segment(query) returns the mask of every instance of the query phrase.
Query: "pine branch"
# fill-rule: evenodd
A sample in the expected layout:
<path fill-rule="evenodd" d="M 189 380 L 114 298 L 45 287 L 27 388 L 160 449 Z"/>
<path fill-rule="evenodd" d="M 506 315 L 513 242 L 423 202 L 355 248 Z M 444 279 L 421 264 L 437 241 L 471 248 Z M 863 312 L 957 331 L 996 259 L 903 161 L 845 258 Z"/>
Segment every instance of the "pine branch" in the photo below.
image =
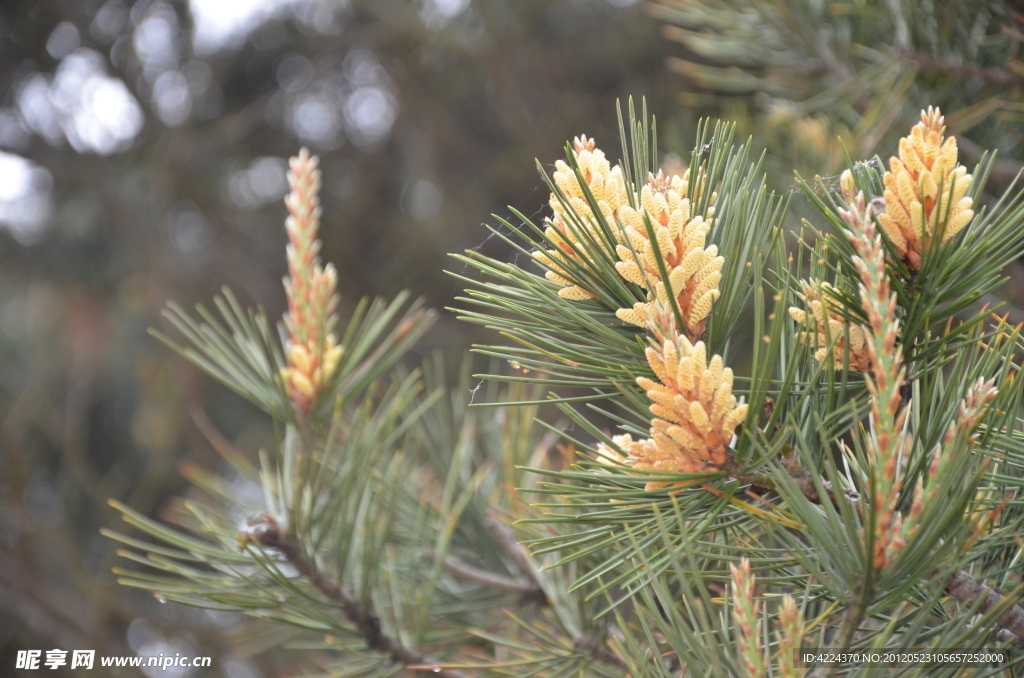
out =
<path fill-rule="evenodd" d="M 395 661 L 412 670 L 420 669 L 429 671 L 440 678 L 465 678 L 463 673 L 455 670 L 443 668 L 440 663 L 423 655 L 416 650 L 405 646 L 398 640 L 385 634 L 381 628 L 380 621 L 372 612 L 364 608 L 352 594 L 340 586 L 326 574 L 319 572 L 296 541 L 282 531 L 276 521 L 265 515 L 263 522 L 253 530 L 253 537 L 264 546 L 277 549 L 297 571 L 308 579 L 324 595 L 331 600 L 339 603 L 345 615 L 365 639 L 369 648 L 388 655 Z"/>
<path fill-rule="evenodd" d="M 947 594 L 968 607 L 972 606 L 979 600 L 984 599 L 977 612 L 984 614 L 1005 602 L 1005 597 L 976 580 L 964 570 L 958 570 L 947 581 L 945 590 Z M 999 629 L 994 636 L 995 642 L 1004 642 L 1012 639 L 1015 644 L 1024 646 L 1024 608 L 1014 604 L 996 621 Z M 822 503 L 810 473 L 806 469 L 796 464 L 786 464 L 787 468 L 801 492 L 807 499 L 815 503 Z M 742 483 L 763 487 L 773 487 L 771 478 L 764 474 L 741 474 L 736 463 L 731 461 L 722 467 L 729 475 Z M 844 488 L 844 492 L 855 509 L 860 506 L 861 499 L 855 491 Z M 821 483 L 834 505 L 837 501 L 831 483 L 823 478 Z M 941 574 L 937 570 L 929 577 L 933 579 Z"/>
<path fill-rule="evenodd" d="M 821 63 L 832 76 L 841 83 L 847 83 L 854 77 L 849 68 L 835 55 L 826 39 L 810 24 L 802 13 L 795 12 L 793 8 L 784 3 L 777 3 L 776 7 L 785 25 L 797 27 L 797 32 L 812 53 L 816 54 Z"/>
<path fill-rule="evenodd" d="M 548 602 L 545 592 L 531 579 L 507 577 L 470 565 L 451 555 L 444 557 L 442 564 L 445 570 L 456 577 L 477 583 L 489 588 L 518 594 L 526 601 L 538 602 L 544 604 Z M 436 560 L 438 556 L 437 551 L 432 551 L 427 554 L 431 560 Z"/>
<path fill-rule="evenodd" d="M 964 570 L 957 570 L 947 581 L 945 588 L 947 594 L 966 606 L 973 606 L 980 600 L 984 599 L 978 609 L 979 613 L 984 614 L 1005 602 L 1005 597 L 976 580 Z M 1024 646 L 1024 609 L 1015 604 L 1003 613 L 997 621 L 998 630 L 993 637 L 994 642 L 1004 642 L 1012 639 L 1015 644 Z M 786 467 L 801 492 L 809 501 L 821 504 L 821 499 L 809 471 L 795 463 L 786 463 Z M 764 474 L 743 474 L 735 463 L 730 461 L 723 468 L 729 475 L 742 483 L 769 488 L 773 487 L 772 479 Z M 849 489 L 843 491 L 855 509 L 860 507 L 861 499 L 857 493 Z M 834 505 L 837 501 L 831 483 L 823 478 L 820 482 Z M 939 575 L 940 571 L 936 571 L 928 578 L 933 579 Z"/>
<path fill-rule="evenodd" d="M 606 648 L 598 641 L 592 638 L 584 636 L 578 636 L 572 640 L 574 648 L 589 652 L 592 657 L 597 660 L 625 671 L 629 668 L 624 661 Z"/>
<path fill-rule="evenodd" d="M 522 576 L 527 577 L 536 583 L 536 578 L 527 558 L 519 544 L 511 527 L 494 514 L 488 514 L 485 518 L 484 523 L 486 528 L 499 544 L 503 551 L 519 570 Z"/>
<path fill-rule="evenodd" d="M 992 83 L 1009 87 L 1024 88 L 1024 77 L 1003 69 L 983 67 L 970 64 L 956 63 L 951 61 L 930 56 L 907 49 L 902 49 L 895 52 L 897 58 L 912 62 L 917 65 L 927 69 L 947 73 L 960 78 L 970 78 L 977 77 Z"/>
<path fill-rule="evenodd" d="M 524 577 L 528 577 L 547 602 L 547 597 L 536 578 L 534 571 L 509 525 L 493 514 L 488 514 L 485 519 L 485 527 L 498 542 L 504 552 L 516 565 Z M 625 662 L 615 654 L 606 648 L 602 642 L 591 637 L 581 635 L 573 638 L 573 646 L 577 649 L 586 651 L 596 660 L 624 671 L 628 668 Z"/>
<path fill-rule="evenodd" d="M 785 465 L 796 485 L 803 495 L 813 503 L 821 504 L 821 499 L 811 475 L 808 471 L 797 463 L 789 463 L 784 460 Z M 758 487 L 774 489 L 774 482 L 771 477 L 765 474 L 743 474 L 735 461 L 729 460 L 722 466 L 722 470 L 742 484 L 748 484 Z M 860 495 L 852 489 L 844 488 L 843 492 L 855 509 L 860 507 L 861 502 Z M 832 501 L 834 505 L 838 506 L 832 483 L 822 478 L 820 481 L 826 493 Z"/>
<path fill-rule="evenodd" d="M 854 592 L 854 596 L 848 605 L 841 625 L 830 647 L 830 651 L 842 652 L 844 648 L 850 648 L 867 610 L 867 607 L 873 594 L 873 587 L 866 586 Z M 819 668 L 812 678 L 830 678 L 834 676 L 840 665 L 836 663 L 831 663 Z"/>
<path fill-rule="evenodd" d="M 947 581 L 945 589 L 947 594 L 967 606 L 971 606 L 984 597 L 978 612 L 983 614 L 1003 603 L 1005 597 L 990 589 L 963 570 L 958 570 Z M 1011 633 L 1015 644 L 1024 645 L 1024 609 L 1017 605 L 1013 605 L 996 621 L 1002 631 L 996 633 L 997 642 L 1002 642 L 1009 639 L 1003 631 Z M 806 498 L 815 503 L 822 503 L 809 472 L 800 466 L 798 471 L 795 465 L 786 465 L 800 490 Z M 733 477 L 741 482 L 764 487 L 771 487 L 771 479 L 764 474 L 741 474 L 733 461 L 722 468 Z M 853 491 L 845 488 L 844 493 L 856 509 L 860 503 L 860 497 Z M 832 502 L 836 502 L 831 483 L 823 479 L 822 483 Z M 937 570 L 931 577 L 933 578 L 940 574 Z"/>
<path fill-rule="evenodd" d="M 965 605 L 972 606 L 982 600 L 977 612 L 984 614 L 1004 603 L 1005 597 L 976 580 L 964 570 L 958 570 L 947 580 L 945 590 L 949 595 Z M 997 622 L 998 626 L 1014 635 L 1015 644 L 1024 644 L 1024 609 L 1014 603 L 1001 615 Z M 1000 637 L 1005 640 L 1005 636 Z"/>
<path fill-rule="evenodd" d="M 1008 185 L 1015 181 L 1024 170 L 1024 164 L 1017 161 L 1005 159 L 996 159 L 992 164 L 989 174 L 989 179 L 1001 185 Z M 984 150 L 979 145 L 961 135 L 957 140 L 957 144 L 965 159 L 975 162 L 980 162 L 984 154 Z"/>
<path fill-rule="evenodd" d="M 1005 597 L 987 587 L 964 570 L 958 570 L 947 581 L 945 589 L 946 593 L 968 607 L 973 606 L 978 600 L 985 598 L 978 610 L 983 615 L 1004 602 Z M 1003 642 L 1012 639 L 1015 644 L 1024 646 L 1024 609 L 1017 605 L 1013 605 L 998 619 L 997 624 L 1001 629 L 995 633 L 995 642 Z M 821 501 L 809 472 L 801 467 L 798 474 L 793 467 L 789 469 L 799 489 L 811 501 L 817 503 Z M 765 486 L 764 481 L 769 479 L 760 475 L 731 475 L 741 482 Z M 845 493 L 855 508 L 859 507 L 860 497 L 851 490 L 845 489 Z M 822 480 L 822 485 L 835 505 L 836 500 L 830 482 Z M 930 578 L 940 575 L 937 570 Z"/>

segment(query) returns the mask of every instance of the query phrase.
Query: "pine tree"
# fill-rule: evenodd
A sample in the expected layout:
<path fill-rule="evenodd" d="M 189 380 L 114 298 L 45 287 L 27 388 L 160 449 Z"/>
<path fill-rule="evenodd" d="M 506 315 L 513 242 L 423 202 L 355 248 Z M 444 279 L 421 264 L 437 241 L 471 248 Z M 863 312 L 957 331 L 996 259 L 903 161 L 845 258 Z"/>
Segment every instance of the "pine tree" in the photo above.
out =
<path fill-rule="evenodd" d="M 667 68 L 680 76 L 680 103 L 701 115 L 725 116 L 738 122 L 740 134 L 754 134 L 757 143 L 770 148 L 769 165 L 787 189 L 793 168 L 806 175 L 838 173 L 844 165 L 844 146 L 853 156 L 867 159 L 893 148 L 923 108 L 933 104 L 946 112 L 947 125 L 958 137 L 964 157 L 977 163 L 984 148 L 997 149 L 1002 159 L 993 166 L 993 179 L 1004 188 L 1019 171 L 1024 130 L 1020 109 L 1024 96 L 1024 67 L 1019 56 L 1024 20 L 1019 3 L 1005 0 L 952 1 L 910 0 L 842 0 L 827 3 L 802 0 L 651 0 L 648 13 L 663 23 L 663 34 L 681 49 L 667 60 Z"/>
<path fill-rule="evenodd" d="M 969 175 L 937 109 L 928 109 L 900 141 L 888 165 L 852 160 L 836 183 L 800 181 L 819 213 L 790 254 L 782 239 L 787 201 L 767 187 L 763 160 L 734 140 L 735 124 L 703 122 L 683 173 L 659 171 L 656 126 L 630 102 L 615 166 L 592 138 L 577 137 L 549 177 L 550 213 L 540 225 L 516 211 L 521 227 L 504 221 L 492 231 L 522 254 L 509 264 L 471 250 L 457 257 L 468 292 L 458 303 L 461 318 L 496 329 L 505 343 L 477 348 L 492 363 L 475 389 L 467 361 L 453 386 L 438 354 L 411 371 L 401 357 L 431 323 L 431 314 L 405 298 L 363 303 L 343 330 L 336 329 L 333 268 L 318 261 L 317 161 L 304 152 L 291 162 L 288 310 L 276 338 L 264 313 L 243 311 L 229 292 L 196 318 L 171 305 L 168 315 L 188 344 L 167 343 L 267 412 L 280 431 L 278 446 L 254 466 L 234 450 L 223 448 L 227 475 L 191 474 L 206 500 L 185 503 L 173 527 L 117 506 L 148 541 L 110 531 L 136 566 L 118 571 L 123 583 L 181 603 L 236 611 L 305 630 L 294 646 L 329 651 L 328 675 L 728 676 L 1013 675 L 1021 661 L 1008 651 L 1024 639 L 1024 610 L 1019 605 L 1024 449 L 1021 432 L 1020 331 L 990 309 L 971 314 L 971 304 L 1003 283 L 1000 270 L 1024 251 L 1024 194 L 1014 188 L 990 207 L 979 200 L 993 164 L 987 153 Z M 803 662 L 803 647 L 819 652 L 922 653 L 975 649 L 1004 655 L 997 664 L 911 659 L 892 664 Z M 244 484 L 262 487 L 262 501 L 245 501 Z"/>

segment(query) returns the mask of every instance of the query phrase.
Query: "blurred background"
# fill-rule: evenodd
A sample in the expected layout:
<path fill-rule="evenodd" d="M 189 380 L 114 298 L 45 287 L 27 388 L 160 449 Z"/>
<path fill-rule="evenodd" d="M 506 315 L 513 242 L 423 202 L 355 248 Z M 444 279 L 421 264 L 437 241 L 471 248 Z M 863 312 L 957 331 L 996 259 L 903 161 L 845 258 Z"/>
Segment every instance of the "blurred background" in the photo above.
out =
<path fill-rule="evenodd" d="M 1024 19 L 1013 2 L 885 0 L 814 1 L 450 0 L 6 0 L 0 3 L 0 676 L 12 676 L 18 649 L 92 648 L 102 655 L 179 653 L 214 657 L 211 669 L 153 674 L 256 678 L 314 673 L 316 655 L 270 651 L 280 638 L 229 614 L 188 610 L 115 585 L 116 546 L 97 531 L 116 524 L 109 497 L 154 517 L 186 488 L 180 464 L 216 467 L 216 455 L 200 428 L 208 423 L 239 448 L 251 453 L 273 441 L 266 419 L 238 398 L 196 372 L 146 333 L 170 299 L 188 308 L 229 285 L 244 304 L 264 306 L 272 318 L 283 312 L 285 170 L 287 157 L 305 145 L 323 158 L 323 256 L 337 265 L 343 317 L 361 297 L 412 289 L 438 308 L 451 305 L 462 286 L 446 273 L 447 253 L 473 247 L 500 258 L 516 255 L 484 227 L 513 207 L 541 220 L 549 197 L 533 160 L 550 167 L 574 134 L 593 135 L 614 162 L 619 154 L 615 99 L 642 96 L 657 119 L 667 166 L 688 155 L 695 122 L 705 114 L 735 119 L 757 150 L 768 149 L 770 180 L 777 191 L 793 190 L 793 170 L 830 177 L 843 169 L 843 147 L 855 158 L 888 157 L 926 104 L 942 105 L 968 165 L 987 147 L 1001 152 L 988 191 L 998 195 L 1019 171 L 1024 115 L 1024 64 L 1018 58 Z M 484 335 L 445 314 L 419 350 L 461 352 Z M 1009 311 L 1024 321 L 1024 277 L 1017 264 L 1007 269 Z M 806 202 L 795 196 L 791 221 L 808 212 Z"/>

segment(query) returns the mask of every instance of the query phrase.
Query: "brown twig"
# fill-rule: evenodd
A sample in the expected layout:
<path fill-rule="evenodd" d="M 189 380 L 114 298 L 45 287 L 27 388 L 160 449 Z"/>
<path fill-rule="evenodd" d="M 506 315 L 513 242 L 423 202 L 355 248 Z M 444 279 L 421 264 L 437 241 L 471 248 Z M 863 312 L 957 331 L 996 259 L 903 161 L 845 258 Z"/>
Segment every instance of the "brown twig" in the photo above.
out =
<path fill-rule="evenodd" d="M 485 527 L 492 536 L 499 544 L 506 555 L 515 565 L 522 576 L 527 577 L 537 583 L 535 574 L 511 527 L 494 514 L 488 514 L 484 520 Z"/>
<path fill-rule="evenodd" d="M 1005 602 L 1005 597 L 976 580 L 964 570 L 957 570 L 946 582 L 945 590 L 949 595 L 967 606 L 971 606 L 981 600 L 978 611 L 984 614 Z M 1012 633 L 1017 644 L 1024 644 L 1024 609 L 1015 604 L 1009 607 L 998 619 L 997 624 L 1002 629 Z"/>
<path fill-rule="evenodd" d="M 854 591 L 848 603 L 845 614 L 835 637 L 831 645 L 832 650 L 842 652 L 844 648 L 850 648 L 865 615 L 873 594 L 873 586 L 866 586 Z M 829 663 L 820 667 L 811 678 L 830 678 L 834 676 L 840 665 L 836 663 Z"/>
<path fill-rule="evenodd" d="M 327 598 L 340 604 L 343 613 L 365 639 L 369 648 L 387 655 L 410 670 L 423 670 L 441 678 L 466 678 L 462 672 L 447 668 L 384 633 L 379 618 L 363 607 L 356 598 L 327 575 L 318 571 L 297 542 L 281 530 L 277 522 L 269 516 L 264 516 L 263 520 L 253 530 L 252 537 L 264 546 L 277 549 L 298 572 L 305 577 Z"/>
<path fill-rule="evenodd" d="M 1004 159 L 997 159 L 993 162 L 989 176 L 989 180 L 1005 186 L 1013 182 L 1024 169 L 1024 164 L 1016 161 Z M 966 160 L 973 162 L 979 162 L 985 151 L 977 144 L 962 136 L 957 136 L 957 145 Z"/>
<path fill-rule="evenodd" d="M 1024 78 L 1008 70 L 963 64 L 959 64 L 917 53 L 911 50 L 899 50 L 894 54 L 898 58 L 913 62 L 926 69 L 944 72 L 963 78 L 978 77 L 989 82 L 1007 87 L 1024 88 Z M 1010 184 L 1024 168 L 1024 164 L 1015 161 L 999 159 L 994 162 L 989 175 L 990 180 L 1002 185 Z M 981 158 L 983 151 L 978 145 L 963 137 L 958 137 L 957 144 L 966 159 L 976 162 Z"/>
<path fill-rule="evenodd" d="M 488 514 L 485 518 L 485 526 L 488 531 L 498 542 L 504 552 L 514 563 L 524 577 L 531 581 L 544 596 L 544 600 L 548 602 L 545 594 L 527 557 L 519 543 L 512 528 L 495 514 Z M 584 650 L 597 660 L 625 671 L 627 666 L 623 660 L 605 647 L 602 641 L 586 636 L 579 635 L 573 639 L 573 646 L 577 649 Z"/>
<path fill-rule="evenodd" d="M 540 587 L 532 578 L 521 577 L 515 578 L 501 575 L 468 564 L 453 556 L 444 557 L 442 564 L 445 570 L 457 578 L 474 582 L 489 588 L 519 594 L 525 601 L 538 602 L 545 605 L 548 601 L 546 595 Z M 426 554 L 432 560 L 436 560 L 438 555 L 436 551 L 431 551 Z"/>
<path fill-rule="evenodd" d="M 194 423 L 207 441 L 222 458 L 230 462 L 246 459 L 245 454 L 226 439 L 217 429 L 203 410 L 199 408 L 191 408 L 189 411 Z"/>
<path fill-rule="evenodd" d="M 812 502 L 820 504 L 821 500 L 813 479 L 809 472 L 796 462 L 784 457 L 783 461 L 791 477 L 804 496 Z M 774 490 L 774 482 L 771 477 L 766 474 L 744 474 L 740 472 L 740 467 L 732 459 L 721 467 L 727 474 L 741 483 Z M 853 490 L 844 488 L 843 493 L 855 509 L 859 508 L 861 501 L 860 495 Z M 822 486 L 834 505 L 838 508 L 833 487 L 830 481 L 821 478 Z"/>
<path fill-rule="evenodd" d="M 627 664 L 619 657 L 610 651 L 601 643 L 592 638 L 584 636 L 579 636 L 573 639 L 573 644 L 574 648 L 588 652 L 593 658 L 601 662 L 620 669 L 624 671 L 628 668 Z"/>
<path fill-rule="evenodd" d="M 926 69 L 948 73 L 963 78 L 978 77 L 991 83 L 1011 87 L 1024 88 L 1024 78 L 1008 70 L 957 63 L 923 54 L 907 49 L 902 49 L 895 52 L 897 58 L 912 62 Z"/>

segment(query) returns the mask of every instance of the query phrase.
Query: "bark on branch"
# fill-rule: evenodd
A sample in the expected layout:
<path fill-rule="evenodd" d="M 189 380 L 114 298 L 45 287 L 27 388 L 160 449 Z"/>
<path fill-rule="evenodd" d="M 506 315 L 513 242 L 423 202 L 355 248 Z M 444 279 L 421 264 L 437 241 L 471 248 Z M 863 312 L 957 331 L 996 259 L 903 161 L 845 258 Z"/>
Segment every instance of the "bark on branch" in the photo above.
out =
<path fill-rule="evenodd" d="M 485 519 L 485 526 L 489 533 L 493 536 L 507 556 L 512 560 L 523 577 L 528 579 L 541 593 L 548 601 L 530 563 L 516 537 L 512 528 L 495 514 L 488 514 Z M 595 659 L 609 665 L 625 671 L 628 667 L 622 659 L 606 648 L 602 641 L 586 636 L 578 636 L 573 639 L 573 645 L 577 649 L 586 651 Z"/>
<path fill-rule="evenodd" d="M 520 572 L 521 576 L 526 577 L 538 584 L 532 568 L 516 537 L 512 528 L 497 516 L 489 513 L 484 520 L 485 527 L 492 536 L 498 543 L 507 557 L 511 560 Z"/>
<path fill-rule="evenodd" d="M 470 565 L 453 556 L 448 555 L 443 559 L 442 564 L 445 570 L 457 578 L 477 583 L 488 588 L 519 594 L 526 601 L 547 604 L 547 596 L 532 578 L 521 577 L 515 578 L 502 575 Z M 437 559 L 438 555 L 435 551 L 431 551 L 427 554 L 432 561 Z"/>
<path fill-rule="evenodd" d="M 386 655 L 410 670 L 422 670 L 440 678 L 466 678 L 462 672 L 445 668 L 438 662 L 403 644 L 383 631 L 378 617 L 368 610 L 349 592 L 340 586 L 329 576 L 317 570 L 296 541 L 282 531 L 276 521 L 268 516 L 253 530 L 253 537 L 264 546 L 277 549 L 298 572 L 305 577 L 327 598 L 339 604 L 345 616 L 365 639 L 369 648 Z"/>
<path fill-rule="evenodd" d="M 993 162 L 989 177 L 990 181 L 1005 186 L 1015 181 L 1024 169 L 1024 164 L 1011 160 L 998 158 Z M 985 151 L 977 144 L 962 136 L 957 136 L 958 147 L 966 160 L 973 162 L 979 162 Z"/>
<path fill-rule="evenodd" d="M 911 50 L 903 49 L 895 53 L 897 58 L 912 62 L 928 70 L 944 72 L 962 78 L 969 78 L 976 77 L 992 83 L 1008 87 L 1020 88 L 1024 87 L 1024 78 L 1010 71 L 998 68 L 985 67 L 969 64 L 957 63 L 923 54 Z"/>
<path fill-rule="evenodd" d="M 788 462 L 784 459 L 787 470 L 802 494 L 812 502 L 820 504 L 821 500 L 813 479 L 809 472 L 797 463 Z M 741 483 L 774 490 L 774 482 L 768 474 L 742 474 L 737 464 L 731 460 L 722 466 L 722 470 Z M 844 488 L 843 493 L 855 509 L 859 508 L 861 500 L 860 495 L 852 489 Z M 821 478 L 821 484 L 829 498 L 838 509 L 833 487 L 830 481 Z"/>
<path fill-rule="evenodd" d="M 981 600 L 978 611 L 984 614 L 1005 602 L 1005 597 L 981 583 L 975 580 L 965 570 L 958 570 L 946 582 L 945 590 L 949 595 L 967 606 L 971 606 Z M 1014 604 L 1001 615 L 997 622 L 998 626 L 1014 635 L 1015 644 L 1021 644 L 1024 637 L 1024 609 Z"/>
<path fill-rule="evenodd" d="M 625 672 L 629 666 L 620 658 L 609 650 L 601 643 L 592 638 L 584 636 L 578 636 L 573 640 L 573 644 L 576 649 L 586 651 L 595 659 L 609 665 L 620 669 Z"/>

